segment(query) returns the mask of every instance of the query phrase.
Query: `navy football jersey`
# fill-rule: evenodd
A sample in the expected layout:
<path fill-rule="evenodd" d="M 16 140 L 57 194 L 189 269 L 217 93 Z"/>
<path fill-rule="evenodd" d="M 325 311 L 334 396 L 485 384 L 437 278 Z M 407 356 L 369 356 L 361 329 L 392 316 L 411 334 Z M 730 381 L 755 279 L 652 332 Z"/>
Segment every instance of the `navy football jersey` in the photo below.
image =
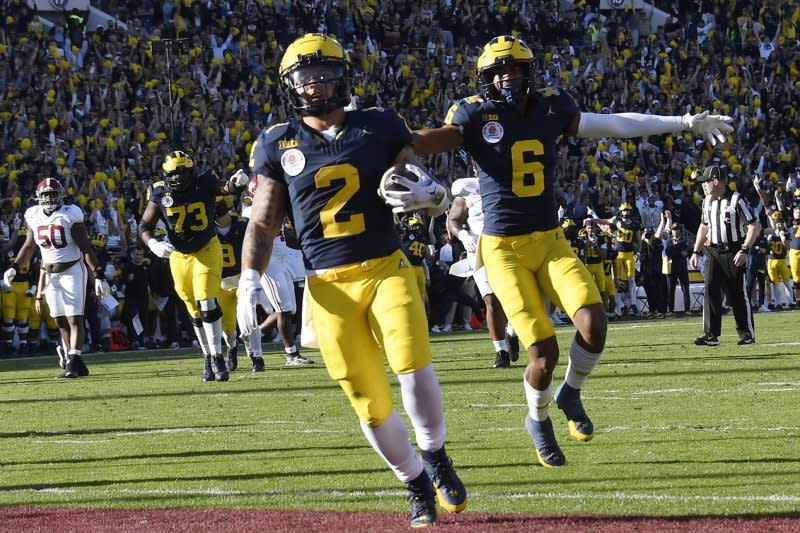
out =
<path fill-rule="evenodd" d="M 602 251 L 605 247 L 605 237 L 597 233 L 591 234 L 584 229 L 580 229 L 579 236 L 583 243 L 583 261 L 587 264 L 598 264 L 602 262 Z"/>
<path fill-rule="evenodd" d="M 415 232 L 409 231 L 404 235 L 402 243 L 404 251 L 412 265 L 417 266 L 422 266 L 425 258 L 425 253 L 427 246 L 426 237 L 420 232 Z"/>
<path fill-rule="evenodd" d="M 787 251 L 783 241 L 780 237 L 774 234 L 768 236 L 769 254 L 770 259 L 785 259 L 787 256 Z"/>
<path fill-rule="evenodd" d="M 213 220 L 215 209 L 215 199 L 219 190 L 219 186 L 213 172 L 204 172 L 196 177 L 193 184 L 185 191 L 172 191 L 164 181 L 158 181 L 152 184 L 148 189 L 147 195 L 148 201 L 156 203 L 159 207 L 161 216 L 167 227 L 168 236 L 170 241 L 179 252 L 190 253 L 197 251 L 207 244 L 216 234 Z"/>
<path fill-rule="evenodd" d="M 554 229 L 559 225 L 554 187 L 554 177 L 557 155 L 557 141 L 579 113 L 577 105 L 569 95 L 553 89 L 544 89 L 531 95 L 526 116 L 519 116 L 513 109 L 473 96 L 453 104 L 447 114 L 444 123 L 460 126 L 464 141 L 463 146 L 476 162 L 485 221 L 483 232 L 495 236 L 509 236 Z"/>
<path fill-rule="evenodd" d="M 344 125 L 333 141 L 329 141 L 294 118 L 289 122 L 273 126 L 261 133 L 251 149 L 250 166 L 254 175 L 260 174 L 287 184 L 290 205 L 290 216 L 300 242 L 306 268 L 312 271 L 389 255 L 401 247 L 390 208 L 378 197 L 377 192 L 381 177 L 403 148 L 411 144 L 411 132 L 404 120 L 393 111 L 374 108 L 347 112 Z"/>
<path fill-rule="evenodd" d="M 222 277 L 225 278 L 237 275 L 241 270 L 240 257 L 241 259 L 242 245 L 245 231 L 247 226 L 247 222 L 237 217 L 232 216 L 232 221 L 228 232 L 224 235 L 218 231 L 218 237 L 221 243 L 223 266 Z"/>
<path fill-rule="evenodd" d="M 789 229 L 789 231 L 792 237 L 790 244 L 790 249 L 800 250 L 800 220 L 793 220 L 792 225 Z"/>
<path fill-rule="evenodd" d="M 616 234 L 616 250 L 619 252 L 630 252 L 635 251 L 635 240 L 636 234 L 641 228 L 640 223 L 634 219 L 628 219 L 618 218 L 615 220 Z"/>

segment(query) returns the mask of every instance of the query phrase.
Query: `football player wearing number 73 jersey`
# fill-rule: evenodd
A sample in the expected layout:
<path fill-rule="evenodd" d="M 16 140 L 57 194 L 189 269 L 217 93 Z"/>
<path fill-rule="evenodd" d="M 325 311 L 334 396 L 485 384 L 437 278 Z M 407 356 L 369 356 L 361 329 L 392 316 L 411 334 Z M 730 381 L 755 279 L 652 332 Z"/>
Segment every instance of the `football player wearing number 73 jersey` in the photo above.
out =
<path fill-rule="evenodd" d="M 303 254 L 307 277 L 307 302 L 323 359 L 330 377 L 340 383 L 358 417 L 367 440 L 409 490 L 413 527 L 426 527 L 436 520 L 434 485 L 444 508 L 456 512 L 466 507 L 466 493 L 444 449 L 446 434 L 441 390 L 432 365 L 425 311 L 411 264 L 402 251 L 392 213 L 420 209 L 439 215 L 447 206 L 446 190 L 418 168 L 407 163 L 412 156 L 410 129 L 394 111 L 379 109 L 345 111 L 351 93 L 352 69 L 346 53 L 336 39 L 320 34 L 308 34 L 293 42 L 285 51 L 279 70 L 284 95 L 295 115 L 289 122 L 270 127 L 258 137 L 251 150 L 250 167 L 258 183 L 243 246 L 242 266 L 237 313 L 243 336 L 257 327 L 256 306 L 269 306 L 258 282 L 271 257 L 273 243 L 287 213 L 291 216 Z M 392 393 L 385 367 L 386 361 L 399 380 L 404 406 L 414 427 L 423 461 L 414 452 L 406 425 L 393 406 Z M 384 201 L 377 196 L 380 187 Z"/>
<path fill-rule="evenodd" d="M 192 158 L 185 152 L 178 150 L 167 155 L 162 165 L 163 179 L 153 183 L 147 190 L 147 204 L 139 226 L 139 233 L 143 241 L 157 257 L 168 258 L 176 292 L 186 306 L 205 360 L 203 381 L 227 381 L 229 376 L 222 350 L 222 313 L 217 298 L 221 289 L 223 262 L 222 250 L 214 222 L 216 197 L 220 195 L 239 194 L 247 184 L 248 178 L 242 170 L 235 172 L 222 187 L 212 171 L 198 171 Z M 168 241 L 162 241 L 152 235 L 159 218 L 166 222 Z"/>
<path fill-rule="evenodd" d="M 730 117 L 702 113 L 695 115 L 663 116 L 635 113 L 597 114 L 580 112 L 574 100 L 565 92 L 551 88 L 533 88 L 533 53 L 521 39 L 504 34 L 487 42 L 477 62 L 478 84 L 482 93 L 453 104 L 445 118 L 444 127 L 415 131 L 414 150 L 424 155 L 465 148 L 477 164 L 485 221 L 477 252 L 486 267 L 489 280 L 521 342 L 528 348 L 529 361 L 523 381 L 528 407 L 526 426 L 533 440 L 540 464 L 549 467 L 563 466 L 566 461 L 556 441 L 547 409 L 552 397 L 566 416 L 572 437 L 588 442 L 594 434 L 593 424 L 584 411 L 579 391 L 599 360 L 605 343 L 607 323 L 601 297 L 588 271 L 572 251 L 559 225 L 555 195 L 555 170 L 558 160 L 557 145 L 562 134 L 587 138 L 612 137 L 637 137 L 690 130 L 714 144 L 725 139 L 724 133 L 733 131 Z M 548 317 L 544 296 L 566 311 L 578 329 L 571 347 L 565 381 L 553 395 L 552 375 L 560 352 L 553 327 Z"/>

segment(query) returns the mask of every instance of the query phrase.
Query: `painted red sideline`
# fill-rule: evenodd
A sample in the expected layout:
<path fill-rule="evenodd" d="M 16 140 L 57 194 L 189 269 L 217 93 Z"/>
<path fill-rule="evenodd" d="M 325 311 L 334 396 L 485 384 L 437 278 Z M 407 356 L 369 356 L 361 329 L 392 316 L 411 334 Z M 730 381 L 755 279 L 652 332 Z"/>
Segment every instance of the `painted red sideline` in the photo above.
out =
<path fill-rule="evenodd" d="M 81 533 L 92 532 L 211 532 L 215 533 L 274 532 L 330 533 L 337 532 L 378 532 L 409 531 L 408 516 L 396 513 L 360 512 L 334 512 L 203 509 L 136 510 L 125 509 L 113 510 L 42 507 L 9 507 L 0 507 L 0 531 L 20 533 L 25 532 Z M 721 532 L 761 532 L 792 533 L 800 531 L 800 515 L 792 517 L 737 518 L 697 517 L 676 518 L 575 516 L 545 516 L 514 514 L 495 514 L 466 512 L 458 515 L 443 515 L 433 530 L 484 533 L 504 532 L 569 533 L 672 532 L 716 533 Z"/>

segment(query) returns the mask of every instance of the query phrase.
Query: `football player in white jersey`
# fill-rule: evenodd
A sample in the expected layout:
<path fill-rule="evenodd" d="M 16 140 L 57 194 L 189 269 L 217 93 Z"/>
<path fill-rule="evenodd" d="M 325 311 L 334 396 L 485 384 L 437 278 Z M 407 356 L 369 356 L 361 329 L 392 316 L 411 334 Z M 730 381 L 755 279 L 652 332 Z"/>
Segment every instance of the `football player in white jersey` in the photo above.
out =
<path fill-rule="evenodd" d="M 466 252 L 468 265 L 486 307 L 487 326 L 496 352 L 494 368 L 509 368 L 511 362 L 516 362 L 519 357 L 519 346 L 518 339 L 509 325 L 504 311 L 489 283 L 485 266 L 476 269 L 476 256 L 478 240 L 483 228 L 483 211 L 478 177 L 468 177 L 455 180 L 451 187 L 453 199 L 447 218 L 448 230 L 460 240 Z"/>
<path fill-rule="evenodd" d="M 291 250 L 299 250 L 299 242 L 292 229 L 287 228 L 285 223 L 279 234 L 274 238 L 272 257 L 266 271 L 260 279 L 260 283 L 274 311 L 259 327 L 262 332 L 270 329 L 273 325 L 277 325 L 286 354 L 285 366 L 301 366 L 314 365 L 314 361 L 303 356 L 299 353 L 295 337 L 295 327 L 292 318 L 297 310 L 297 301 L 294 284 L 295 278 L 294 269 L 292 264 L 295 256 L 291 255 Z"/>
<path fill-rule="evenodd" d="M 94 273 L 95 295 L 102 298 L 110 292 L 103 270 L 99 266 L 84 223 L 84 214 L 78 206 L 63 204 L 63 188 L 59 181 L 53 178 L 45 178 L 39 182 L 35 191 L 38 204 L 27 209 L 24 216 L 28 231 L 26 240 L 19 252 L 16 261 L 4 273 L 3 280 L 6 285 L 16 276 L 17 269 L 28 265 L 36 246 L 40 248 L 42 263 L 35 303 L 37 312 L 42 313 L 42 299 L 45 298 L 52 317 L 57 321 L 63 343 L 57 347 L 60 365 L 65 371 L 58 377 L 71 378 L 86 376 L 90 373 L 80 356 L 85 335 L 84 310 L 87 283 L 92 276 L 87 268 Z"/>

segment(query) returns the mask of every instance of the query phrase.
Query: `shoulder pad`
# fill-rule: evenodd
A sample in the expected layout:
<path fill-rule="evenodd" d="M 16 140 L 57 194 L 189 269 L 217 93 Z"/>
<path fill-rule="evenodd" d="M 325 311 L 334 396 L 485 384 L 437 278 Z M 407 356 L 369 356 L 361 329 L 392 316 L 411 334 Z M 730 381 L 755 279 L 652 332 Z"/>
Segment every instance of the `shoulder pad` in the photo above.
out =
<path fill-rule="evenodd" d="M 165 185 L 165 181 L 161 180 L 154 182 L 152 185 L 153 188 L 164 187 Z"/>

